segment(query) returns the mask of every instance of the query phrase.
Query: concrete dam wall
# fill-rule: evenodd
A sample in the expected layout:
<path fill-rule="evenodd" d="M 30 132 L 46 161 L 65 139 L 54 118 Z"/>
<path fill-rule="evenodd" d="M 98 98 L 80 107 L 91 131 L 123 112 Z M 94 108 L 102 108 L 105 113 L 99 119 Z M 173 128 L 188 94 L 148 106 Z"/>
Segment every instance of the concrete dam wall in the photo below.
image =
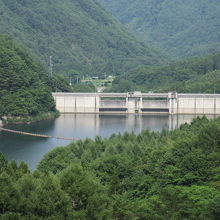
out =
<path fill-rule="evenodd" d="M 164 93 L 147 93 L 133 92 L 131 93 L 53 93 L 57 109 L 62 113 L 99 113 L 112 114 L 116 113 L 123 114 L 190 114 L 220 114 L 220 94 L 179 94 L 174 92 Z"/>

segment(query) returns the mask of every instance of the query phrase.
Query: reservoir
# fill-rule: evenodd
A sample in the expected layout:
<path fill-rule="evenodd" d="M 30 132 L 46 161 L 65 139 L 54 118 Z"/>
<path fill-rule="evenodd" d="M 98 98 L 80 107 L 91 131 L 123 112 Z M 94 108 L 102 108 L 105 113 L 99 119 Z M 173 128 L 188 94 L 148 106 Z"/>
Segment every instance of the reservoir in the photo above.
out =
<path fill-rule="evenodd" d="M 141 132 L 142 130 L 147 129 L 154 131 L 160 131 L 163 129 L 174 129 L 178 127 L 182 124 L 191 122 L 193 118 L 199 116 L 191 115 L 132 115 L 110 115 L 88 114 L 62 114 L 60 117 L 54 120 L 38 122 L 37 123 L 21 125 L 11 125 L 6 128 L 22 131 L 33 133 L 49 135 L 50 136 L 54 136 L 79 139 L 84 140 L 82 139 L 90 138 L 94 139 L 97 135 L 106 138 L 115 133 L 133 132 L 137 134 Z M 0 150 L 8 160 L 14 160 L 18 163 L 22 161 L 26 162 L 31 170 L 34 170 L 39 162 L 47 152 L 58 146 L 67 146 L 71 141 L 53 139 L 51 138 L 45 138 L 26 136 L 0 131 Z M 214 118 L 214 115 L 209 115 L 208 118 Z"/>

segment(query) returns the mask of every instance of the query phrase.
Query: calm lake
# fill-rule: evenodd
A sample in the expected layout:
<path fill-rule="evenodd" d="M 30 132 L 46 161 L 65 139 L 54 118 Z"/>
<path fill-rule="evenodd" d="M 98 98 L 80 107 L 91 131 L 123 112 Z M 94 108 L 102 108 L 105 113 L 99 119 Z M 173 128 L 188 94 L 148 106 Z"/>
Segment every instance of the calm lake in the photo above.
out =
<path fill-rule="evenodd" d="M 160 115 L 105 115 L 83 114 L 68 114 L 59 116 L 56 120 L 44 121 L 27 125 L 15 125 L 6 127 L 11 129 L 33 133 L 45 134 L 46 135 L 81 139 L 90 138 L 94 139 L 98 135 L 104 138 L 110 136 L 114 133 L 118 133 L 131 132 L 138 133 L 145 129 L 149 129 L 153 131 L 160 131 L 163 129 L 173 129 L 186 122 L 188 123 L 196 116 L 192 115 L 180 115 L 176 116 Z M 57 146 L 63 146 L 68 145 L 71 141 L 60 140 L 48 138 L 43 138 L 19 135 L 0 131 L 0 152 L 2 152 L 8 160 L 14 160 L 17 162 L 25 161 L 31 170 L 34 170 L 39 162 L 45 154 Z M 209 118 L 213 118 L 215 116 L 208 116 Z"/>

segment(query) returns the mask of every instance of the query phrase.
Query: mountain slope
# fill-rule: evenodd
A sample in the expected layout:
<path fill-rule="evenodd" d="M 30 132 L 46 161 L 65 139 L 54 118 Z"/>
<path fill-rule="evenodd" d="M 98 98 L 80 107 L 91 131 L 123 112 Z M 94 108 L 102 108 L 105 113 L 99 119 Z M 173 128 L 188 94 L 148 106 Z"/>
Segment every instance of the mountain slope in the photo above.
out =
<path fill-rule="evenodd" d="M 85 74 L 100 74 L 119 73 L 130 69 L 140 64 L 150 65 L 157 64 L 161 57 L 159 53 L 139 42 L 130 34 L 112 17 L 96 3 L 90 0 L 42 0 L 36 1 L 22 0 L 0 0 L 0 33 L 5 33 L 11 36 L 31 50 L 46 64 L 48 64 L 49 56 L 53 56 L 54 67 L 55 71 L 70 73 L 79 72 Z"/>
<path fill-rule="evenodd" d="M 135 90 L 147 91 L 164 92 L 173 91 L 189 93 L 191 92 L 214 93 L 220 93 L 220 53 L 212 55 L 201 57 L 196 57 L 190 58 L 176 62 L 174 62 L 166 66 L 156 67 L 139 67 L 115 79 L 111 91 L 116 92 L 125 92 Z"/>
<path fill-rule="evenodd" d="M 196 1 L 186 0 L 139 0 L 134 1 L 130 0 L 95 0 L 99 2 L 110 11 L 138 37 L 142 40 L 149 43 L 150 42 L 159 47 L 164 49 L 174 55 L 182 56 L 195 55 L 202 55 L 205 53 L 212 53 L 220 50 L 220 30 L 219 26 L 220 22 L 220 1 L 216 0 L 200 0 Z"/>
<path fill-rule="evenodd" d="M 33 60 L 27 52 L 16 44 L 9 38 L 5 36 L 0 35 L 0 102 L 0 116 L 17 116 L 21 117 L 34 116 L 44 113 L 51 112 L 55 112 L 55 104 L 53 98 L 51 94 L 51 89 L 48 83 L 49 79 L 44 69 L 40 64 Z"/>

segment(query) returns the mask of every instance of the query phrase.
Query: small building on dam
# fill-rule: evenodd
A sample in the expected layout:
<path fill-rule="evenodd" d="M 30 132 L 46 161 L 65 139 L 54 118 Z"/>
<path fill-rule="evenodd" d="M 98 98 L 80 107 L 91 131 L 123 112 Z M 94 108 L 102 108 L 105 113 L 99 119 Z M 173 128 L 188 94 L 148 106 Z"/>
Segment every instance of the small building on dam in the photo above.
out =
<path fill-rule="evenodd" d="M 165 93 L 151 93 L 131 92 L 129 93 L 53 93 L 57 109 L 62 113 L 89 113 L 118 114 L 177 114 L 220 114 L 220 94 L 185 94 L 173 92 Z"/>

